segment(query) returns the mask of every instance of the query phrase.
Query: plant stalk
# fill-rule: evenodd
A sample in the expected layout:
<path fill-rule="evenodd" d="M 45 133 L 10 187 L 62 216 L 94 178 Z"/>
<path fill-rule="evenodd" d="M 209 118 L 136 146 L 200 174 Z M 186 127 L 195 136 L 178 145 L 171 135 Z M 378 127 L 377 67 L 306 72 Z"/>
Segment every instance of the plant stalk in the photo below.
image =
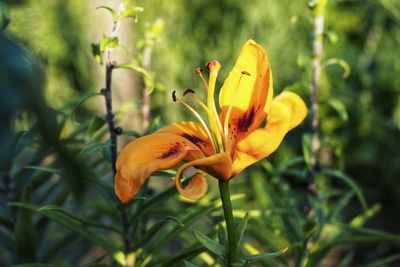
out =
<path fill-rule="evenodd" d="M 223 208 L 227 231 L 228 241 L 228 266 L 232 266 L 231 264 L 236 261 L 237 257 L 237 244 L 236 237 L 235 224 L 233 215 L 229 189 L 229 181 L 225 181 L 219 180 L 219 190 Z"/>
<path fill-rule="evenodd" d="M 117 135 L 123 130 L 119 127 L 115 128 L 114 120 L 114 116 L 112 104 L 112 74 L 116 64 L 115 62 L 111 60 L 111 48 L 106 47 L 105 53 L 106 63 L 106 68 L 105 87 L 101 91 L 104 95 L 105 99 L 106 111 L 106 119 L 110 136 L 110 140 L 111 162 L 113 174 L 113 180 L 117 172 L 116 168 L 117 154 Z M 124 244 L 125 256 L 126 258 L 130 248 L 130 240 L 129 236 L 130 229 L 130 225 L 126 211 L 123 205 L 119 211 L 120 220 L 123 232 L 122 235 L 123 242 Z M 114 22 L 112 28 L 111 37 L 115 37 L 121 21 L 119 20 Z M 118 11 L 119 12 L 124 9 L 124 4 L 122 0 L 119 6 Z"/>
<path fill-rule="evenodd" d="M 328 0 L 319 0 L 314 8 L 314 17 L 313 22 L 314 26 L 313 39 L 313 48 L 312 52 L 313 56 L 311 64 L 311 71 L 312 69 L 311 78 L 310 90 L 311 110 L 311 130 L 312 134 L 311 153 L 311 164 L 312 168 L 308 187 L 311 192 L 315 193 L 315 172 L 319 170 L 318 154 L 320 149 L 319 124 L 318 88 L 320 80 L 321 70 L 321 62 L 323 47 L 323 39 L 325 16 L 325 8 Z"/>

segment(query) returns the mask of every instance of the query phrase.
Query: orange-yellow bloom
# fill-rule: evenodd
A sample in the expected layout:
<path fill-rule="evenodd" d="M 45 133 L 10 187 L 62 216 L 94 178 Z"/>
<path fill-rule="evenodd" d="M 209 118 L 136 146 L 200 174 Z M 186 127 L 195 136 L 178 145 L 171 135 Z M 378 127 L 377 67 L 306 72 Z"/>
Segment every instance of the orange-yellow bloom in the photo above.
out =
<path fill-rule="evenodd" d="M 184 93 L 190 95 L 205 111 L 208 117 L 208 123 L 191 107 L 181 99 L 174 95 L 174 100 L 178 101 L 195 114 L 200 123 L 194 122 L 180 122 L 168 125 L 152 134 L 136 139 L 125 147 L 121 153 L 116 163 L 117 173 L 115 179 L 115 193 L 122 202 L 128 202 L 138 191 L 140 187 L 154 171 L 173 168 L 182 162 L 186 162 L 178 169 L 175 179 L 177 189 L 185 197 L 191 199 L 197 199 L 203 196 L 207 190 L 207 182 L 200 170 L 204 171 L 217 179 L 229 180 L 250 165 L 266 157 L 276 150 L 288 131 L 300 124 L 307 114 L 307 109 L 302 99 L 296 94 L 292 92 L 284 92 L 273 99 L 273 89 L 272 74 L 267 55 L 264 49 L 252 40 L 248 40 L 244 45 L 234 66 L 219 92 L 219 100 L 220 114 L 218 114 L 214 99 L 216 79 L 221 66 L 218 61 L 211 61 L 206 65 L 210 73 L 208 82 L 204 79 L 199 70 L 196 71 L 203 81 L 207 91 L 207 102 L 203 103 L 195 97 L 191 89 Z M 193 176 L 186 187 L 182 187 L 181 180 L 184 170 L 192 166 L 199 169 L 198 173 Z"/>

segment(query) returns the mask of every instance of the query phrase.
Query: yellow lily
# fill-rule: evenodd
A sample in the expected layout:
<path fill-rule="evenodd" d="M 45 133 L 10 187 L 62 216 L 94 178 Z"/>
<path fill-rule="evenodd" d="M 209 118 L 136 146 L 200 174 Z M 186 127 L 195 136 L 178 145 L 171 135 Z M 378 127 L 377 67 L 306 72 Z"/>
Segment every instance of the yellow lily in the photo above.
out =
<path fill-rule="evenodd" d="M 137 139 L 128 144 L 122 151 L 116 163 L 117 173 L 115 177 L 115 193 L 122 202 L 128 202 L 138 191 L 140 187 L 151 174 L 158 170 L 163 170 L 172 168 L 183 162 L 187 162 L 178 168 L 175 179 L 175 183 L 178 190 L 184 197 L 195 200 L 204 196 L 208 187 L 206 180 L 200 171 L 201 170 L 220 180 L 226 181 L 232 178 L 252 164 L 266 157 L 276 150 L 288 131 L 300 124 L 307 114 L 307 109 L 302 99 L 296 94 L 292 92 L 284 92 L 273 99 L 273 85 L 271 68 L 265 50 L 251 39 L 244 44 L 234 67 L 229 74 L 220 90 L 219 97 L 220 114 L 218 115 L 214 99 L 216 80 L 221 66 L 218 61 L 211 61 L 206 65 L 209 72 L 209 78 L 208 83 L 203 77 L 199 69 L 195 70 L 202 80 L 207 91 L 207 102 L 204 103 L 195 97 L 193 90 L 187 90 L 184 95 L 189 96 L 204 110 L 208 117 L 208 123 L 190 106 L 180 98 L 173 94 L 174 100 L 180 102 L 196 116 L 199 122 L 181 122 L 170 124 L 154 133 Z M 188 167 L 194 167 L 200 170 L 191 179 L 185 188 L 181 183 L 182 174 Z"/>

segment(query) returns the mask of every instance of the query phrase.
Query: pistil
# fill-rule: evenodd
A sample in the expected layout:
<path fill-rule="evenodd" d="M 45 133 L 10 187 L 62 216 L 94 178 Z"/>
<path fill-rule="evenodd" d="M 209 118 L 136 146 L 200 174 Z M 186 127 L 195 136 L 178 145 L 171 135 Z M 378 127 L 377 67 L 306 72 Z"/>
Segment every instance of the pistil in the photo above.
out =
<path fill-rule="evenodd" d="M 213 146 L 215 154 L 218 150 L 218 145 L 212 135 L 207 125 L 199 113 L 183 100 L 176 96 L 176 92 L 174 91 L 173 90 L 172 97 L 174 102 L 178 101 L 181 104 L 193 114 L 199 121 L 203 127 L 207 134 Z"/>
<path fill-rule="evenodd" d="M 206 66 L 210 73 L 209 75 L 207 103 L 208 114 L 211 128 L 217 139 L 219 147 L 219 152 L 225 151 L 222 136 L 223 131 L 222 127 L 217 111 L 215 104 L 214 97 L 216 81 L 221 65 L 218 61 L 215 60 L 208 62 Z"/>

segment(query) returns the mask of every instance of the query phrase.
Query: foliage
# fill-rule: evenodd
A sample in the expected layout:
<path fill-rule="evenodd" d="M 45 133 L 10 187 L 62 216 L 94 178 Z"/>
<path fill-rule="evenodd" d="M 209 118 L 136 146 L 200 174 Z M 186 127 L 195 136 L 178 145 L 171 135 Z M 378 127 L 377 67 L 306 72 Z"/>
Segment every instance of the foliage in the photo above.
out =
<path fill-rule="evenodd" d="M 227 239 L 216 183 L 212 183 L 206 197 L 195 203 L 186 202 L 178 196 L 172 182 L 173 172 L 158 172 L 130 203 L 123 205 L 114 197 L 109 135 L 102 101 L 95 102 L 105 93 L 98 93 L 104 78 L 98 70 L 103 71 L 107 49 L 124 55 L 118 58 L 114 72 L 137 76 L 134 90 L 141 96 L 139 100 L 127 99 L 140 113 L 141 97 L 147 94 L 151 97 L 151 125 L 142 129 L 150 133 L 168 122 L 191 118 L 173 105 L 170 95 L 173 90 L 200 87 L 200 81 L 194 80 L 194 69 L 215 58 L 223 63 L 221 77 L 225 76 L 234 62 L 239 47 L 247 38 L 255 39 L 267 48 L 272 66 L 276 91 L 289 90 L 297 92 L 307 99 L 311 68 L 312 12 L 306 3 L 301 1 L 250 1 L 163 1 L 96 1 L 97 9 L 83 1 L 0 1 L 0 121 L 2 129 L 0 133 L 0 266 L 134 266 L 220 266 L 226 263 Z M 311 163 L 309 121 L 289 135 L 283 145 L 273 156 L 250 168 L 232 182 L 232 197 L 240 259 L 233 266 L 345 266 L 396 266 L 399 261 L 399 183 L 398 179 L 400 155 L 400 53 L 400 7 L 395 0 L 375 1 L 329 1 L 326 12 L 323 68 L 318 96 L 321 143 L 319 158 L 321 165 L 317 170 Z M 126 46 L 123 34 L 109 35 L 112 25 L 119 21 L 133 33 L 133 47 Z M 133 139 L 144 134 L 141 129 L 123 129 L 120 135 Z M 107 28 L 99 32 L 93 30 L 97 22 L 93 14 L 102 14 Z M 122 121 L 124 105 L 116 106 L 116 124 Z M 310 178 L 315 178 L 317 191 L 310 187 Z M 200 98 L 204 93 L 197 89 L 196 93 Z"/>

